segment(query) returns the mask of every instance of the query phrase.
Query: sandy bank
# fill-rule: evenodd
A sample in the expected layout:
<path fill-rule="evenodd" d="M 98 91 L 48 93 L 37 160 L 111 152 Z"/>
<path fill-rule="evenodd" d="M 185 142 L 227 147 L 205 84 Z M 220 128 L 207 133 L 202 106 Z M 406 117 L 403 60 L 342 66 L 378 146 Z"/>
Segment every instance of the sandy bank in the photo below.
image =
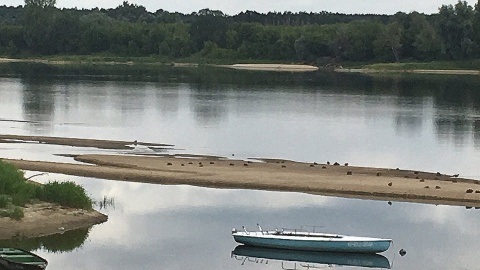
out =
<path fill-rule="evenodd" d="M 309 72 L 318 70 L 318 67 L 307 65 L 284 64 L 233 64 L 235 65 L 230 65 L 224 66 L 230 68 L 244 70 L 270 71 L 289 72 Z"/>
<path fill-rule="evenodd" d="M 399 70 L 377 69 L 367 69 L 369 68 L 361 69 L 349 69 L 339 68 L 334 70 L 337 72 L 344 73 L 403 73 L 426 74 L 432 74 L 455 75 L 480 75 L 480 70 L 433 70 L 421 69 L 403 70 Z"/>
<path fill-rule="evenodd" d="M 437 204 L 459 205 L 473 207 L 480 207 L 480 182 L 474 180 L 457 178 L 446 175 L 439 175 L 435 173 L 419 172 L 404 170 L 328 165 L 324 164 L 311 164 L 291 161 L 267 160 L 261 163 L 250 163 L 239 160 L 226 160 L 206 158 L 194 159 L 187 159 L 175 157 L 156 157 L 105 155 L 81 155 L 74 158 L 78 161 L 97 165 L 98 166 L 19 160 L 6 160 L 25 170 L 41 171 L 116 180 L 163 184 L 185 184 L 199 186 L 224 188 L 260 189 L 264 190 L 291 191 L 334 196 L 388 200 L 406 201 Z"/>
<path fill-rule="evenodd" d="M 24 210 L 25 217 L 21 221 L 16 221 L 9 218 L 0 218 L 0 239 L 8 239 L 16 237 L 21 237 L 30 238 L 56 234 L 71 230 L 87 227 L 105 222 L 108 218 L 104 215 L 96 211 L 90 211 L 75 209 L 61 207 L 57 205 L 48 203 L 39 203 L 41 204 L 28 205 Z"/>

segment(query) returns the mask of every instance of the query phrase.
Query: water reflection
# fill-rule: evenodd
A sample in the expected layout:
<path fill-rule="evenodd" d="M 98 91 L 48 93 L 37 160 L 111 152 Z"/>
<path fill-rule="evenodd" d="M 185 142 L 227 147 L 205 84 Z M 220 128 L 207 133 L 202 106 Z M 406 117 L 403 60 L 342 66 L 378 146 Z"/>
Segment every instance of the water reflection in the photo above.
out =
<path fill-rule="evenodd" d="M 49 236 L 45 236 L 36 238 L 22 238 L 6 240 L 0 240 L 0 247 L 10 247 L 19 248 L 30 251 L 43 250 L 52 253 L 58 253 L 71 252 L 81 247 L 84 243 L 88 237 L 91 227 L 89 228 L 84 228 L 75 230 L 67 231 L 61 234 L 57 234 Z"/>
<path fill-rule="evenodd" d="M 113 197 L 104 196 L 102 200 L 95 202 L 95 203 L 98 207 L 100 211 L 102 210 L 106 210 L 115 209 L 115 198 Z"/>
<path fill-rule="evenodd" d="M 192 94 L 190 99 L 192 104 L 193 112 L 195 116 L 196 121 L 200 126 L 204 126 L 217 125 L 224 119 L 228 118 L 228 96 L 229 88 L 222 88 L 216 87 L 214 88 L 197 88 Z"/>
<path fill-rule="evenodd" d="M 248 263 L 271 264 L 270 260 L 282 261 L 281 263 L 282 269 L 304 269 L 330 267 L 352 266 L 368 268 L 379 268 L 390 269 L 390 263 L 387 258 L 379 254 L 344 253 L 300 251 L 267 248 L 239 245 L 232 252 L 232 258 L 233 258 L 241 262 L 241 266 Z M 286 267 L 286 265 L 291 265 L 292 267 Z M 295 262 L 288 264 L 286 262 Z"/>
<path fill-rule="evenodd" d="M 476 76 L 421 76 L 415 75 L 370 77 L 358 75 L 327 73 L 297 74 L 284 74 L 234 71 L 214 68 L 174 69 L 166 67 L 125 66 L 55 67 L 38 64 L 12 63 L 0 66 L 0 74 L 17 74 L 22 77 L 24 116 L 25 120 L 38 121 L 46 125 L 54 119 L 62 122 L 63 114 L 55 115 L 56 107 L 61 107 L 72 118 L 81 111 L 91 117 L 87 118 L 94 121 L 99 116 L 116 121 L 126 121 L 132 123 L 148 114 L 152 113 L 152 107 L 158 110 L 174 113 L 182 109 L 179 105 L 188 103 L 199 126 L 218 126 L 232 115 L 230 103 L 233 101 L 237 110 L 248 111 L 255 110 L 255 106 L 248 106 L 244 109 L 245 103 L 258 104 L 260 108 L 265 107 L 264 102 L 273 102 L 279 110 L 288 112 L 300 109 L 319 115 L 330 115 L 348 117 L 360 113 L 373 119 L 378 118 L 378 113 L 370 114 L 379 105 L 385 106 L 385 100 L 396 115 L 394 120 L 399 132 L 409 135 L 419 134 L 424 128 L 425 114 L 433 109 L 432 115 L 435 123 L 448 122 L 448 118 L 451 114 L 467 117 L 461 121 L 456 120 L 453 128 L 436 124 L 436 130 L 439 140 L 446 143 L 450 141 L 457 145 L 461 144 L 473 134 L 472 125 L 480 105 L 480 95 L 476 90 L 479 80 Z M 188 95 L 189 103 L 182 102 L 179 89 L 190 88 L 192 94 Z M 135 82 L 109 83 L 105 79 L 112 81 L 131 80 L 160 82 L 164 84 L 148 84 Z M 276 94 L 280 91 L 290 101 L 296 101 L 282 104 Z M 238 95 L 231 93 L 251 92 L 251 95 Z M 170 83 L 174 77 L 177 83 Z M 78 80 L 87 78 L 88 82 Z M 75 103 L 82 107 L 76 109 Z M 242 106 L 237 106 L 238 102 L 242 102 Z M 94 113 L 89 111 L 95 107 Z M 156 100 L 153 105 L 151 99 Z M 69 121 L 76 123 L 82 121 Z"/>
<path fill-rule="evenodd" d="M 34 129 L 48 129 L 52 128 L 52 121 L 55 116 L 56 96 L 53 85 L 49 82 L 39 78 L 35 78 L 34 80 L 22 81 L 23 88 L 23 111 L 24 119 L 30 122 L 34 127 Z"/>

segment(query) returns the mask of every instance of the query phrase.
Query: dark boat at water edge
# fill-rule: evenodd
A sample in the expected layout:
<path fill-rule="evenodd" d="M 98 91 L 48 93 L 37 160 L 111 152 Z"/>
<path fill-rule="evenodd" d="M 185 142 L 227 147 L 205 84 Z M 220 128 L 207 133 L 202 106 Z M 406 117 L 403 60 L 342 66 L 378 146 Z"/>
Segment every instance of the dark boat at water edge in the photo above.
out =
<path fill-rule="evenodd" d="M 35 254 L 25 250 L 17 248 L 0 248 L 0 265 L 1 269 L 12 270 L 38 270 L 47 268 L 48 263 L 46 260 Z"/>

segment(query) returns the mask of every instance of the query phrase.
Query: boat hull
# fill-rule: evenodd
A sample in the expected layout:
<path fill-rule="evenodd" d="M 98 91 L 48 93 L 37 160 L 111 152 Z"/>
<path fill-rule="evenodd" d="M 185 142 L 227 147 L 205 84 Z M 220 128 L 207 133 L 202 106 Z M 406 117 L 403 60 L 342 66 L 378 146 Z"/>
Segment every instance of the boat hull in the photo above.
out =
<path fill-rule="evenodd" d="M 378 253 L 386 251 L 390 247 L 391 241 L 390 239 L 367 238 L 351 239 L 347 238 L 343 239 L 339 238 L 329 238 L 303 237 L 296 238 L 294 237 L 284 237 L 272 235 L 247 234 L 241 233 L 234 233 L 233 236 L 235 241 L 242 244 L 261 247 L 285 249 L 297 250 L 314 251 L 339 252 L 373 253 Z"/>
<path fill-rule="evenodd" d="M 45 269 L 48 264 L 46 260 L 42 258 L 37 255 L 30 252 L 22 249 L 12 248 L 0 248 L 0 269 L 17 270 L 36 270 Z"/>

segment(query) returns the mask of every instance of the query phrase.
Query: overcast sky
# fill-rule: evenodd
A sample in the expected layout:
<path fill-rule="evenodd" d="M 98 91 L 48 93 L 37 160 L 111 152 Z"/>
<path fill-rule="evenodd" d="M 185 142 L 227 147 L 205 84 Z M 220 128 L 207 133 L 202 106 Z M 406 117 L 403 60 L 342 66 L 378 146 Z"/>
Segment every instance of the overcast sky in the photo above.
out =
<path fill-rule="evenodd" d="M 416 11 L 429 14 L 438 12 L 438 8 L 443 4 L 454 4 L 459 1 L 453 0 L 347 0 L 280 0 L 272 1 L 250 0 L 205 0 L 201 1 L 195 0 L 130 0 L 129 3 L 145 6 L 148 10 L 153 12 L 159 9 L 163 9 L 172 12 L 176 11 L 184 13 L 190 13 L 205 8 L 216 10 L 220 10 L 229 15 L 234 15 L 246 10 L 252 10 L 264 13 L 271 11 L 277 11 L 281 12 L 286 11 L 299 12 L 297 11 L 316 12 L 324 11 L 345 13 L 349 14 L 358 13 L 393 14 L 399 11 L 407 12 Z M 57 0 L 57 7 L 62 8 L 73 8 L 73 7 L 90 9 L 95 7 L 104 8 L 114 8 L 122 4 L 124 0 L 84 0 L 80 1 L 76 0 Z M 23 5 L 25 0 L 0 0 L 0 5 L 14 6 Z M 469 0 L 468 3 L 473 6 L 477 0 Z"/>

